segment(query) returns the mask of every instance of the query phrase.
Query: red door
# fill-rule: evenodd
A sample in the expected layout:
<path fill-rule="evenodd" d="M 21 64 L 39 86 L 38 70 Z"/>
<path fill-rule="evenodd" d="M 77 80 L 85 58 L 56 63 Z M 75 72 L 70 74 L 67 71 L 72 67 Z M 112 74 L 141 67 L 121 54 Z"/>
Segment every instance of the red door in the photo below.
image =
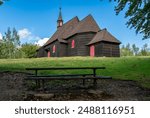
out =
<path fill-rule="evenodd" d="M 91 45 L 90 48 L 90 56 L 93 57 L 95 56 L 95 49 L 94 45 Z"/>
<path fill-rule="evenodd" d="M 50 57 L 50 51 L 48 51 L 48 55 L 46 56 Z"/>

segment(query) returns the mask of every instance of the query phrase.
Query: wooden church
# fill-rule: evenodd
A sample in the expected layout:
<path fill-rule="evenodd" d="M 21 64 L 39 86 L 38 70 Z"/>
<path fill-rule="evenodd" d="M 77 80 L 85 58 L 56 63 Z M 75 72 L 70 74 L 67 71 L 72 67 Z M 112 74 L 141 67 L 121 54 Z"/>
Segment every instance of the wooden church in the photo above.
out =
<path fill-rule="evenodd" d="M 119 57 L 120 55 L 120 50 L 119 46 L 121 42 L 115 38 L 112 34 L 107 31 L 107 29 L 100 29 L 93 17 L 90 15 L 89 15 L 82 20 L 79 20 L 78 17 L 74 17 L 74 18 L 65 23 L 63 23 L 62 14 L 61 15 L 61 10 L 60 8 L 59 16 L 57 22 L 57 30 L 47 42 L 41 47 L 37 50 L 37 57 L 60 57 L 79 56 L 90 56 L 95 57 L 93 56 L 100 57 L 104 56 L 109 57 Z"/>

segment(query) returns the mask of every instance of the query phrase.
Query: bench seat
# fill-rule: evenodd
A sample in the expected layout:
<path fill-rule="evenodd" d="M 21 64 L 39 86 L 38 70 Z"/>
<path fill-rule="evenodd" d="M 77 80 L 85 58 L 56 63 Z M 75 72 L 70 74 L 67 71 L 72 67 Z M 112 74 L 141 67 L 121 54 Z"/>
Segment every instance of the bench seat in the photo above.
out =
<path fill-rule="evenodd" d="M 84 76 L 82 77 L 89 76 L 93 76 L 93 74 L 65 74 L 61 75 L 30 75 L 26 76 L 30 78 L 31 77 L 73 77 Z"/>
<path fill-rule="evenodd" d="M 24 79 L 26 80 L 71 80 L 71 79 L 75 80 L 80 79 L 112 79 L 112 77 L 107 76 L 109 77 L 105 76 L 100 76 L 92 77 L 94 76 L 82 77 L 74 77 L 76 76 L 72 77 L 68 77 L 66 75 L 66 77 L 64 76 L 60 77 L 62 76 L 56 77 L 58 76 L 29 76 Z"/>

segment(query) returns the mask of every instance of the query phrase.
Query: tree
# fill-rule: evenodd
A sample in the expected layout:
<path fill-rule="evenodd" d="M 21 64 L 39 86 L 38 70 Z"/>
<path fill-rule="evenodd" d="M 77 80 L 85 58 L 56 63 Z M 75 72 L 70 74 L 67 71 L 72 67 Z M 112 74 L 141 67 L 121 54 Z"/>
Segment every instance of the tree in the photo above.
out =
<path fill-rule="evenodd" d="M 125 46 L 123 45 L 121 49 L 121 56 L 133 56 L 133 52 L 131 48 L 129 43 Z"/>
<path fill-rule="evenodd" d="M 5 1 L 9 1 L 7 0 L 0 0 L 0 5 L 2 5 Z"/>
<path fill-rule="evenodd" d="M 134 56 L 132 55 L 137 56 L 150 56 L 150 47 L 149 49 L 148 44 L 144 44 L 142 48 L 141 49 L 134 44 L 133 43 L 132 48 L 129 43 L 125 46 L 123 44 L 120 50 L 121 52 L 121 56 Z"/>
<path fill-rule="evenodd" d="M 137 45 L 133 44 L 132 46 L 132 50 L 134 54 L 134 56 L 137 56 L 139 52 L 139 48 L 135 46 Z"/>
<path fill-rule="evenodd" d="M 9 27 L 7 30 L 7 32 L 5 32 L 5 36 L 3 36 L 3 38 L 0 44 L 1 44 L 0 47 L 0 51 L 1 49 L 0 54 L 1 56 L 0 57 L 3 58 L 17 58 L 14 56 L 18 55 L 16 54 L 18 51 L 18 49 L 20 45 L 20 40 L 18 39 L 20 39 L 16 29 L 14 27 L 12 31 Z"/>
<path fill-rule="evenodd" d="M 6 55 L 6 51 L 5 53 L 6 46 L 3 40 L 1 40 L 0 45 L 0 58 L 7 58 L 5 57 Z"/>
<path fill-rule="evenodd" d="M 0 0 L 0 5 L 4 3 L 2 2 L 4 1 Z"/>
<path fill-rule="evenodd" d="M 150 0 L 113 0 L 115 1 L 118 3 L 116 7 L 115 8 L 116 13 L 117 15 L 123 10 L 127 7 L 128 7 L 128 8 L 125 14 L 125 18 L 129 18 L 128 22 L 126 23 L 128 27 L 133 28 L 136 30 L 136 33 L 142 33 L 143 35 L 143 39 L 147 39 L 150 38 Z M 112 0 L 108 0 L 111 1 L 112 1 Z"/>
<path fill-rule="evenodd" d="M 36 57 L 36 51 L 39 47 L 37 45 L 25 43 L 25 44 L 20 45 L 20 38 L 16 29 L 14 27 L 12 30 L 9 28 L 8 28 L 3 37 L 1 41 L 0 39 L 0 58 L 6 58 L 4 59 L 12 58 L 10 59 L 15 58 L 31 58 Z"/>
<path fill-rule="evenodd" d="M 22 54 L 23 53 L 25 58 L 32 58 L 36 57 L 36 51 L 39 47 L 37 45 L 25 43 L 25 45 L 24 43 L 21 47 Z"/>
<path fill-rule="evenodd" d="M 142 56 L 146 56 L 150 55 L 150 51 L 149 53 L 150 49 L 148 48 L 148 44 L 144 44 L 141 50 L 141 54 Z"/>

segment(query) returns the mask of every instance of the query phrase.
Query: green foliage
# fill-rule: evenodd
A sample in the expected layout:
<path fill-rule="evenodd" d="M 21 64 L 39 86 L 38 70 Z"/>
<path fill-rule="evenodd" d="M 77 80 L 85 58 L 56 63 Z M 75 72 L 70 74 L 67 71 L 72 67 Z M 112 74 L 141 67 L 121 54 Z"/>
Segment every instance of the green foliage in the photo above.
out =
<path fill-rule="evenodd" d="M 123 10 L 127 8 L 127 10 L 125 14 L 125 18 L 129 18 L 128 22 L 126 23 L 128 27 L 133 28 L 136 30 L 136 33 L 142 33 L 143 35 L 143 39 L 147 39 L 150 38 L 150 0 L 114 0 L 115 1 L 119 4 L 115 7 L 115 10 L 117 15 Z M 111 1 L 112 1 L 112 0 L 108 0 Z"/>
<path fill-rule="evenodd" d="M 140 51 L 140 55 L 147 56 L 149 56 L 150 54 L 150 49 L 149 49 L 147 44 L 145 44 L 142 48 L 141 53 Z"/>
<path fill-rule="evenodd" d="M 137 56 L 139 52 L 140 49 L 137 47 L 136 46 L 134 43 L 132 46 L 132 49 L 134 56 Z"/>
<path fill-rule="evenodd" d="M 3 3 L 3 2 L 4 1 L 0 0 L 0 5 L 4 4 Z"/>
<path fill-rule="evenodd" d="M 25 43 L 27 44 L 23 44 L 21 47 L 21 51 L 23 52 L 25 58 L 32 58 L 36 57 L 36 51 L 39 47 L 36 45 Z"/>
<path fill-rule="evenodd" d="M 150 38 L 150 1 L 148 0 L 118 0 L 118 5 L 115 9 L 117 14 L 121 13 L 119 12 L 121 11 L 127 6 L 129 7 L 125 14 L 125 17 L 129 17 L 130 18 L 128 22 L 127 21 L 127 26 L 131 28 L 135 28 L 136 29 L 136 33 L 143 33 L 144 35 L 143 39 L 145 39 Z"/>
<path fill-rule="evenodd" d="M 120 48 L 121 56 L 150 56 L 150 49 L 148 48 L 148 44 L 144 44 L 141 50 L 140 50 L 139 46 L 138 48 L 134 43 L 131 47 L 130 45 L 129 42 L 126 46 L 122 45 L 121 50 Z"/>
<path fill-rule="evenodd" d="M 3 38 L 1 42 L 0 43 L 0 58 L 17 58 L 14 56 L 18 54 L 16 54 L 18 51 L 18 49 L 20 45 L 19 35 L 18 35 L 16 30 L 14 27 L 12 31 L 11 30 L 9 27 L 7 31 L 5 34 L 5 36 L 3 36 Z"/>
<path fill-rule="evenodd" d="M 123 45 L 121 49 L 121 56 L 133 56 L 133 52 L 129 43 L 125 46 Z"/>
<path fill-rule="evenodd" d="M 8 0 L 0 0 L 0 5 L 1 5 L 6 1 L 10 1 Z"/>
<path fill-rule="evenodd" d="M 5 37 L 4 35 L 2 40 L 0 40 L 0 58 L 10 59 L 14 58 L 12 59 L 19 58 L 31 58 L 36 57 L 36 51 L 38 48 L 39 47 L 33 44 L 26 44 L 28 43 L 20 45 L 20 38 L 16 29 L 14 27 L 12 31 L 9 27 L 7 31 L 5 34 Z"/>

